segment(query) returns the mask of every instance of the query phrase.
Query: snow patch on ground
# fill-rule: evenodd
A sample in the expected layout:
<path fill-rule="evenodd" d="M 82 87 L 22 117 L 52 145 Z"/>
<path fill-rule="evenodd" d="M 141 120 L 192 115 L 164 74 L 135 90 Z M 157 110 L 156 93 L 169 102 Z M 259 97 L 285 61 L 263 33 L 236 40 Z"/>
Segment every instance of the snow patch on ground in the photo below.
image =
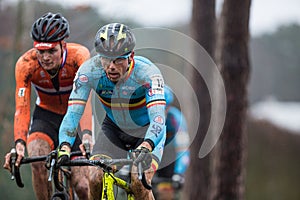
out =
<path fill-rule="evenodd" d="M 250 107 L 250 115 L 256 119 L 263 120 L 267 120 L 276 125 L 282 128 L 284 128 L 292 131 L 297 132 L 300 134 L 300 102 L 281 102 L 274 99 L 267 99 L 267 100 L 260 102 L 259 102 L 255 104 Z"/>

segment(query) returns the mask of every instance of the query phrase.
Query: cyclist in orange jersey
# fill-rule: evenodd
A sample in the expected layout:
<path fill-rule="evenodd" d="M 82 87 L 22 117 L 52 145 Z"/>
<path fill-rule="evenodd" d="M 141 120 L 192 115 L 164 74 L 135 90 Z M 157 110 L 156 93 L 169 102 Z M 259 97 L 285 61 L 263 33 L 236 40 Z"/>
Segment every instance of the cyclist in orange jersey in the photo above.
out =
<path fill-rule="evenodd" d="M 73 43 L 66 43 L 65 38 L 69 37 L 69 22 L 59 13 L 47 13 L 35 21 L 32 26 L 31 36 L 34 41 L 33 48 L 24 53 L 17 61 L 15 70 L 16 86 L 15 98 L 16 108 L 14 122 L 14 136 L 15 146 L 18 156 L 16 164 L 18 166 L 24 155 L 26 146 L 29 156 L 35 156 L 46 155 L 58 147 L 58 133 L 61 122 L 67 110 L 69 97 L 72 90 L 73 80 L 80 65 L 90 57 L 89 49 L 81 45 Z M 47 180 L 47 170 L 43 163 L 35 163 L 31 165 L 33 185 L 37 199 L 50 199 L 52 192 L 51 184 Z M 77 194 L 80 199 L 87 199 L 89 190 L 87 176 L 88 172 L 86 167 L 73 167 L 71 180 Z M 81 103 L 87 105 L 79 127 L 82 137 L 82 141 L 88 140 L 92 145 L 91 128 L 91 115 L 92 109 L 89 101 L 88 103 L 81 101 Z M 35 107 L 30 124 L 30 110 L 32 87 L 36 91 L 37 97 Z M 5 161 L 4 168 L 11 170 L 10 163 L 10 152 L 5 157 Z M 78 150 L 82 148 L 81 141 L 77 133 L 76 144 L 72 150 Z"/>

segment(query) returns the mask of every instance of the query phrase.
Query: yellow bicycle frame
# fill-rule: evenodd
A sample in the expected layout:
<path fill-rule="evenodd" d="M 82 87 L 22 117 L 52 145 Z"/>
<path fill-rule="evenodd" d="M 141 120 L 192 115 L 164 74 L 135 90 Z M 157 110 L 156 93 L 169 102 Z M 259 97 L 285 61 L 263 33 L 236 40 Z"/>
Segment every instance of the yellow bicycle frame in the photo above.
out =
<path fill-rule="evenodd" d="M 107 200 L 115 200 L 114 191 L 114 185 L 116 185 L 121 188 L 125 190 L 127 194 L 127 199 L 130 200 L 134 200 L 134 197 L 131 191 L 130 185 L 127 182 L 120 178 L 115 176 L 111 173 L 107 172 L 104 172 L 103 179 L 103 185 L 102 198 L 100 199 Z"/>

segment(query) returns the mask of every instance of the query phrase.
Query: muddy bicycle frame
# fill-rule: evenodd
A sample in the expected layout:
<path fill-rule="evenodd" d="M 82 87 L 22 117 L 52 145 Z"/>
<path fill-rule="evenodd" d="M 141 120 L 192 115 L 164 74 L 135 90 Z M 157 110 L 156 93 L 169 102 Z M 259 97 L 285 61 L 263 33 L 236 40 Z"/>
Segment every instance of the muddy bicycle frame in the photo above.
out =
<path fill-rule="evenodd" d="M 103 188 L 102 190 L 101 199 L 110 200 L 115 200 L 115 195 L 114 186 L 116 186 L 122 188 L 126 193 L 127 199 L 130 200 L 135 200 L 134 196 L 132 192 L 130 183 L 121 178 L 116 176 L 113 172 L 113 167 L 111 166 L 115 166 L 122 167 L 126 165 L 132 165 L 133 163 L 133 159 L 103 159 L 95 160 L 81 159 L 79 160 L 71 160 L 62 164 L 62 166 L 95 166 L 100 167 L 103 171 L 104 172 L 102 180 L 102 184 Z M 152 186 L 147 184 L 146 180 L 145 175 L 142 171 L 141 165 L 138 166 L 139 181 L 140 179 L 143 185 L 146 189 L 151 190 Z"/>

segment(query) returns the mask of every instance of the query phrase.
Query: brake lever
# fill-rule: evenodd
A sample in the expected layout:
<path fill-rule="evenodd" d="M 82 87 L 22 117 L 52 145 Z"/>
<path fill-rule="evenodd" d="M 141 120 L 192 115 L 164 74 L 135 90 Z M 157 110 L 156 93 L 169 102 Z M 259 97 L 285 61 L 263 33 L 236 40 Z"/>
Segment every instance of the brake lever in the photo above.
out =
<path fill-rule="evenodd" d="M 47 158 L 47 162 L 46 165 L 48 170 L 49 168 L 49 172 L 48 181 L 50 182 L 52 181 L 53 171 L 54 166 L 55 168 L 57 156 L 57 152 L 58 151 L 54 150 L 49 154 L 48 160 Z"/>
<path fill-rule="evenodd" d="M 142 183 L 145 188 L 149 190 L 153 189 L 152 188 L 151 183 L 150 185 L 147 183 L 145 174 L 142 168 L 142 167 L 141 163 L 138 163 L 138 178 Z"/>
<path fill-rule="evenodd" d="M 91 152 L 90 151 L 90 144 L 88 140 L 85 140 L 83 144 L 84 148 L 86 152 L 86 158 L 89 159 L 90 157 Z"/>
<path fill-rule="evenodd" d="M 15 178 L 15 168 L 16 168 L 15 164 L 17 159 L 17 155 L 16 150 L 15 148 L 12 148 L 10 154 L 11 152 L 11 158 L 10 156 L 11 162 L 10 160 L 11 170 L 11 180 L 14 180 Z"/>
<path fill-rule="evenodd" d="M 140 163 L 138 163 L 138 178 L 141 182 L 142 178 L 142 174 L 143 174 L 142 168 L 142 164 Z"/>
<path fill-rule="evenodd" d="M 51 182 L 52 181 L 53 169 L 56 163 L 56 159 L 54 158 L 51 159 L 51 160 L 49 172 L 48 181 Z"/>
<path fill-rule="evenodd" d="M 24 186 L 23 182 L 22 181 L 19 169 L 20 168 L 15 165 L 17 159 L 17 155 L 18 156 L 15 148 L 12 148 L 11 153 L 11 161 L 10 159 L 11 167 L 11 180 L 16 180 L 17 185 L 21 188 L 25 187 Z"/>

